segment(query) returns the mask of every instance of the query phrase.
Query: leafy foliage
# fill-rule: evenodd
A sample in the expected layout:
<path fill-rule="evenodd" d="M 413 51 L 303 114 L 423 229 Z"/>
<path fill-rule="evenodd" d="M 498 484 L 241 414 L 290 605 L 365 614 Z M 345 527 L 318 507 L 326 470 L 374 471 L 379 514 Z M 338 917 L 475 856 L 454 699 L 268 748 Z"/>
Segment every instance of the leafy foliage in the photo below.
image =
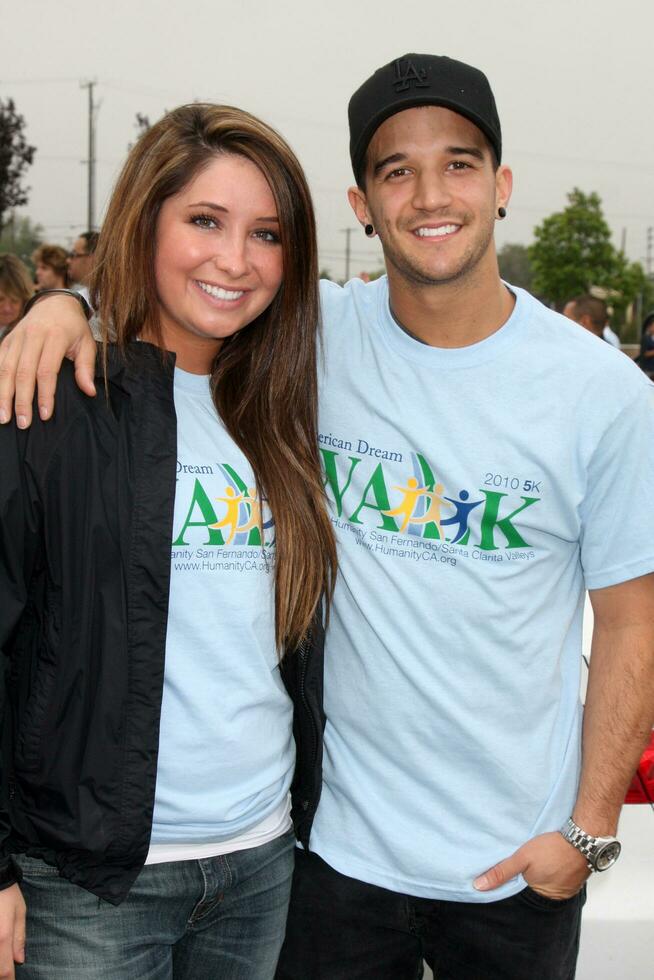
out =
<path fill-rule="evenodd" d="M 27 216 L 15 219 L 9 219 L 0 235 L 0 253 L 6 252 L 17 255 L 28 267 L 32 268 L 31 255 L 43 241 L 43 229 L 41 225 L 33 223 Z"/>
<path fill-rule="evenodd" d="M 630 262 L 612 245 L 610 229 L 604 217 L 599 196 L 595 193 L 586 194 L 576 187 L 568 195 L 568 206 L 562 211 L 550 215 L 534 230 L 535 242 L 528 248 L 533 272 L 533 289 L 560 309 L 569 299 L 598 287 L 606 292 L 608 301 L 617 312 L 616 323 L 629 304 L 642 292 L 645 282 L 644 272 L 639 264 Z"/>
<path fill-rule="evenodd" d="M 511 284 L 531 291 L 533 287 L 533 275 L 528 247 L 517 243 L 507 243 L 498 251 L 498 260 L 501 278 Z"/>
<path fill-rule="evenodd" d="M 8 213 L 14 208 L 26 204 L 28 200 L 28 190 L 22 182 L 24 172 L 32 163 L 36 149 L 27 143 L 24 133 L 25 123 L 23 116 L 17 112 L 14 101 L 9 98 L 4 101 L 0 99 L 0 231 Z"/>

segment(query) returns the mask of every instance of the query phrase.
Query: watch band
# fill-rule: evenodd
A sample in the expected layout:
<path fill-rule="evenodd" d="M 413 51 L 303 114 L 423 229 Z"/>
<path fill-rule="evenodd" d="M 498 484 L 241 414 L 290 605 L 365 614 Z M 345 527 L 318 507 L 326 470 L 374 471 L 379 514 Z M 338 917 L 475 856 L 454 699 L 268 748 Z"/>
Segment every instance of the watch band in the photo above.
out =
<path fill-rule="evenodd" d="M 582 853 L 587 860 L 590 869 L 595 870 L 589 859 L 591 854 L 591 849 L 597 844 L 597 838 L 586 833 L 570 818 L 560 831 L 566 840 L 573 846 Z"/>
<path fill-rule="evenodd" d="M 586 832 L 575 823 L 573 819 L 569 818 L 560 830 L 561 835 L 586 858 L 588 868 L 594 872 L 604 870 L 612 865 L 620 854 L 620 843 L 615 837 L 597 837 Z M 598 866 L 598 859 L 604 851 L 610 850 L 613 846 L 617 852 L 610 856 L 604 867 Z"/>
<path fill-rule="evenodd" d="M 77 300 L 81 306 L 87 321 L 91 319 L 93 315 L 93 309 L 87 301 L 85 297 L 77 291 L 64 288 L 54 288 L 50 289 L 44 289 L 34 294 L 26 303 L 23 310 L 23 316 L 27 315 L 31 308 L 42 298 L 48 295 L 61 294 L 69 295 Z"/>

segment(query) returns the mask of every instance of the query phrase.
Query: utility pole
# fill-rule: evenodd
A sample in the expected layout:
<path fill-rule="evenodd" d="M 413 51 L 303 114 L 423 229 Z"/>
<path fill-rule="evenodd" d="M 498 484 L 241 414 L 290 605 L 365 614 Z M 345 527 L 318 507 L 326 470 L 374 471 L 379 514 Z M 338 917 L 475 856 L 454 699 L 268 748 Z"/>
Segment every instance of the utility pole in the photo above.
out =
<path fill-rule="evenodd" d="M 340 230 L 346 235 L 345 256 L 345 282 L 349 281 L 350 277 L 350 270 L 351 248 L 350 242 L 351 234 L 357 229 L 349 228 Z"/>
<path fill-rule="evenodd" d="M 654 227 L 651 226 L 647 228 L 646 266 L 647 277 L 651 277 L 652 271 L 652 254 L 654 242 Z"/>
<path fill-rule="evenodd" d="M 88 159 L 85 161 L 88 167 L 87 198 L 87 230 L 92 231 L 96 230 L 95 219 L 96 173 L 95 126 L 95 114 L 97 107 L 94 102 L 93 95 L 93 88 L 98 83 L 96 79 L 80 83 L 80 87 L 88 89 Z"/>

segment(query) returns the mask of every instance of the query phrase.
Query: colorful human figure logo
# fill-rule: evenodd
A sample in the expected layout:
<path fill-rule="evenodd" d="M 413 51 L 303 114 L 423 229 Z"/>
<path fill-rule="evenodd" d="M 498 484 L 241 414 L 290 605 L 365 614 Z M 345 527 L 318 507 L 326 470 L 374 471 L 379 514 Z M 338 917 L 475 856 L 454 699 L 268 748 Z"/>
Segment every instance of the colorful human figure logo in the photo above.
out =
<path fill-rule="evenodd" d="M 444 486 L 441 482 L 436 484 L 432 491 L 421 485 L 415 477 L 409 477 L 406 486 L 397 486 L 393 487 L 404 495 L 399 505 L 392 509 L 381 511 L 384 515 L 400 519 L 399 533 L 403 532 L 411 525 L 421 525 L 434 524 L 442 541 L 446 540 L 444 530 L 445 526 L 457 526 L 457 532 L 451 543 L 456 543 L 463 539 L 469 529 L 469 518 L 472 511 L 485 501 L 469 501 L 469 492 L 464 489 L 460 491 L 458 499 L 443 496 Z M 442 507 L 455 508 L 455 514 L 444 519 L 442 515 Z M 422 507 L 424 512 L 419 515 L 415 512 Z"/>
<path fill-rule="evenodd" d="M 419 487 L 418 480 L 414 477 L 408 478 L 406 487 L 398 486 L 392 488 L 399 491 L 404 495 L 400 505 L 390 510 L 380 512 L 386 516 L 402 518 L 399 530 L 401 534 L 413 520 L 412 516 L 415 510 L 419 499 L 428 493 L 425 487 Z"/>
<path fill-rule="evenodd" d="M 257 495 L 256 488 L 248 487 L 248 495 L 243 502 L 249 507 L 249 517 L 244 525 L 240 525 L 236 528 L 237 533 L 247 532 L 254 528 L 262 529 L 262 523 L 261 506 Z"/>
<path fill-rule="evenodd" d="M 466 489 L 460 491 L 458 500 L 446 497 L 445 500 L 449 501 L 456 509 L 455 515 L 445 520 L 441 521 L 441 526 L 459 524 L 458 531 L 450 543 L 457 543 L 466 535 L 469 529 L 468 524 L 469 516 L 473 509 L 484 502 L 481 500 L 468 502 L 469 493 Z"/>
<path fill-rule="evenodd" d="M 441 507 L 444 506 L 450 507 L 449 498 L 443 498 L 441 495 L 444 489 L 444 485 L 440 483 L 435 486 L 433 492 L 425 489 L 424 493 L 429 502 L 426 510 L 423 515 L 411 518 L 411 524 L 423 524 L 434 523 L 437 527 L 439 539 L 443 540 L 444 536 L 441 525 L 448 522 L 442 520 L 441 515 Z"/>
<path fill-rule="evenodd" d="M 237 493 L 233 487 L 229 486 L 225 488 L 226 497 L 216 497 L 217 500 L 226 504 L 227 508 L 225 516 L 219 521 L 208 526 L 215 529 L 229 529 L 225 542 L 225 546 L 231 544 L 237 534 L 247 533 L 257 527 L 262 534 L 264 529 L 270 528 L 274 523 L 273 518 L 263 523 L 261 505 L 256 488 L 252 487 L 247 487 L 247 493 Z M 245 523 L 239 524 L 242 504 L 248 509 Z"/>
<path fill-rule="evenodd" d="M 210 525 L 211 528 L 218 529 L 229 528 L 229 532 L 225 540 L 225 545 L 231 544 L 238 530 L 240 506 L 246 499 L 242 493 L 237 494 L 233 487 L 229 486 L 225 488 L 226 497 L 217 497 L 216 499 L 226 504 L 226 513 L 222 520 Z"/>

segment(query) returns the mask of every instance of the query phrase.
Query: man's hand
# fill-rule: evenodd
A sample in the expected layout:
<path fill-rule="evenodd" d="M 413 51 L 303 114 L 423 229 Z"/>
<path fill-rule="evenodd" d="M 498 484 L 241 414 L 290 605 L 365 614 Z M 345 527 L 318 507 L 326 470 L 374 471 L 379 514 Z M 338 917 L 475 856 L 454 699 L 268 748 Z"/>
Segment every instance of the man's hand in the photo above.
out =
<path fill-rule="evenodd" d="M 7 978 L 14 980 L 15 976 L 14 963 L 22 964 L 25 960 L 25 930 L 26 906 L 19 886 L 15 884 L 0 892 L 0 980 Z"/>
<path fill-rule="evenodd" d="M 554 900 L 561 900 L 571 897 L 579 891 L 590 874 L 586 860 L 582 854 L 564 839 L 559 832 L 541 834 L 527 842 L 512 855 L 484 873 L 474 881 L 475 888 L 481 891 L 491 891 L 520 874 L 531 888 L 542 895 Z"/>
<path fill-rule="evenodd" d="M 11 420 L 14 397 L 17 426 L 26 429 L 31 423 L 35 384 L 38 384 L 38 408 L 40 417 L 45 420 L 52 416 L 57 376 L 64 356 L 74 361 L 77 384 L 84 393 L 91 396 L 96 394 L 94 382 L 96 346 L 85 318 L 76 299 L 63 294 L 44 298 L 33 306 L 27 316 L 22 319 L 0 345 L 0 424 Z"/>

